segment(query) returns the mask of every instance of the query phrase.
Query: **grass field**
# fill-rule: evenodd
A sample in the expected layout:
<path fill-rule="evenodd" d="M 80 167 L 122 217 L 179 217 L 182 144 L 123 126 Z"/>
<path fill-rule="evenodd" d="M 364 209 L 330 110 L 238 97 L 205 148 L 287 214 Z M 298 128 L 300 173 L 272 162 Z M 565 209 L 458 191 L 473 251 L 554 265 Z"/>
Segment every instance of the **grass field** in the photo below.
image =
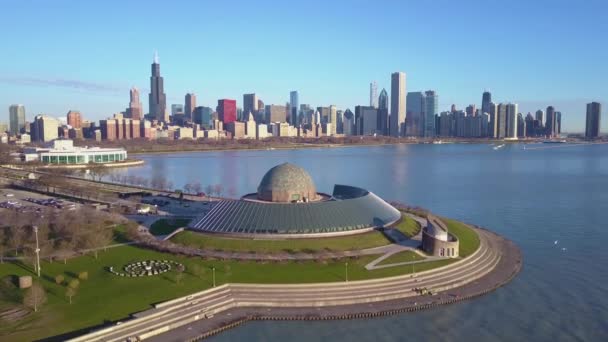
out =
<path fill-rule="evenodd" d="M 440 219 L 444 221 L 448 228 L 448 231 L 456 236 L 459 240 L 459 253 L 460 257 L 466 257 L 470 255 L 476 251 L 479 247 L 480 243 L 479 236 L 471 229 L 464 224 L 460 222 L 450 219 L 442 218 Z"/>
<path fill-rule="evenodd" d="M 302 252 L 313 253 L 325 250 L 337 251 L 356 250 L 383 246 L 391 243 L 383 233 L 376 231 L 354 235 L 316 239 L 263 240 L 243 239 L 237 239 L 214 236 L 209 234 L 203 234 L 189 231 L 185 231 L 177 234 L 171 238 L 172 242 L 187 246 L 212 250 L 270 253 L 286 252 L 291 253 Z"/>
<path fill-rule="evenodd" d="M 212 267 L 216 267 L 216 281 L 218 285 L 227 282 L 254 283 L 298 283 L 343 281 L 345 273 L 345 261 L 329 262 L 325 263 L 309 262 L 262 263 L 230 261 L 213 261 L 182 257 L 160 253 L 131 246 L 122 246 L 100 253 L 98 259 L 86 255 L 70 260 L 67 264 L 43 262 L 41 282 L 47 291 L 48 303 L 41 310 L 15 325 L 0 324 L 0 340 L 23 341 L 58 335 L 111 321 L 125 319 L 131 313 L 147 309 L 153 303 L 167 300 L 211 287 L 212 283 Z M 186 267 L 182 280 L 177 283 L 175 271 L 153 277 L 133 278 L 124 278 L 113 275 L 106 270 L 110 266 L 119 267 L 133 261 L 140 261 L 150 259 L 164 259 L 173 260 L 183 263 Z M 371 271 L 365 270 L 364 266 L 379 256 L 375 255 L 347 261 L 349 280 L 362 280 L 411 273 L 411 267 L 404 266 Z M 88 271 L 89 279 L 82 282 L 71 305 L 65 295 L 65 285 L 58 285 L 53 281 L 56 275 L 61 274 L 69 281 L 82 271 Z M 0 264 L 0 278 L 12 275 L 33 275 L 31 266 L 14 263 Z M 445 265 L 452 260 L 422 263 L 416 266 L 417 272 Z M 202 269 L 203 275 L 195 276 L 192 271 L 195 264 Z M 10 298 L 0 301 L 6 307 Z"/>
<path fill-rule="evenodd" d="M 408 216 L 403 215 L 401 221 L 394 227 L 408 237 L 412 237 L 416 235 L 420 232 L 421 228 L 417 221 Z"/>
<path fill-rule="evenodd" d="M 150 233 L 154 235 L 168 235 L 174 231 L 178 228 L 186 226 L 190 220 L 188 219 L 171 219 L 173 220 L 165 219 L 160 219 L 152 224 L 150 228 Z"/>
<path fill-rule="evenodd" d="M 396 263 L 416 261 L 424 260 L 425 258 L 417 253 L 412 251 L 404 251 L 402 252 L 396 253 L 381 261 L 378 265 L 383 265 Z"/>

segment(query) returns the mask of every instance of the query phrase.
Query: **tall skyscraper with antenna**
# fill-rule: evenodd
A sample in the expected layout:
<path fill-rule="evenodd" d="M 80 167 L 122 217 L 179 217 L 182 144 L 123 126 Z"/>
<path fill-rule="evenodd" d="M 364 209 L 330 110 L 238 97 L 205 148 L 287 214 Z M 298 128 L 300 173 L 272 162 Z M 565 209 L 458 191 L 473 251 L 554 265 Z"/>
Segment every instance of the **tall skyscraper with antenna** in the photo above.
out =
<path fill-rule="evenodd" d="M 490 103 L 492 102 L 492 98 L 491 93 L 487 90 L 483 92 L 482 99 L 482 105 L 481 110 L 482 108 L 482 114 L 485 113 L 490 113 Z"/>
<path fill-rule="evenodd" d="M 160 66 L 158 58 L 158 54 L 155 52 L 154 58 L 153 62 L 151 66 L 150 89 L 149 98 L 149 113 L 151 117 L 161 122 L 165 122 L 167 118 L 166 117 L 166 95 L 164 92 L 164 81 L 160 74 Z"/>

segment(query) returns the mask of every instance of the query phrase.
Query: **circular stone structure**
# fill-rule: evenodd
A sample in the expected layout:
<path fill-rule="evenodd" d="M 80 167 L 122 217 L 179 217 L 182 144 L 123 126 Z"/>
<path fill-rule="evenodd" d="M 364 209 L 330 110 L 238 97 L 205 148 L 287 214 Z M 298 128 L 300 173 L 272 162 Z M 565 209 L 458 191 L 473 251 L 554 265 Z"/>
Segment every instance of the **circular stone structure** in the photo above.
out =
<path fill-rule="evenodd" d="M 144 260 L 146 261 L 133 262 L 124 266 L 124 273 L 122 272 L 115 271 L 113 267 L 108 268 L 110 272 L 116 275 L 126 277 L 135 277 L 152 276 L 168 272 L 172 269 L 172 265 L 178 267 L 183 267 L 183 265 L 179 263 L 174 261 L 164 260 Z"/>
<path fill-rule="evenodd" d="M 280 202 L 284 203 L 301 201 L 304 202 L 314 201 L 318 199 L 315 185 L 310 175 L 303 169 L 293 164 L 288 163 L 284 163 L 270 169 L 263 177 L 257 189 L 257 199 L 272 202 Z"/>
<path fill-rule="evenodd" d="M 292 164 L 284 163 L 269 170 L 261 180 L 257 193 L 247 194 L 240 199 L 226 199 L 213 202 L 211 209 L 191 221 L 188 228 L 198 232 L 219 234 L 236 237 L 255 238 L 315 238 L 360 233 L 389 226 L 401 219 L 401 212 L 373 193 L 359 187 L 344 185 L 335 185 L 331 195 L 317 192 L 311 177 L 304 169 Z"/>

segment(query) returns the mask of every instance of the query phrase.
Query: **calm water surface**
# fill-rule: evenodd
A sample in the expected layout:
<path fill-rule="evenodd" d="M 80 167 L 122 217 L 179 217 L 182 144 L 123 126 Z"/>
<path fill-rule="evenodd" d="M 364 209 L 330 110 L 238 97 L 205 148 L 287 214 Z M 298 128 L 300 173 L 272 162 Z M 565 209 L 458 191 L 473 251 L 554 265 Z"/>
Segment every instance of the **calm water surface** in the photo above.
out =
<path fill-rule="evenodd" d="M 221 183 L 238 194 L 254 192 L 264 173 L 271 167 L 286 161 L 300 165 L 310 172 L 319 191 L 330 192 L 335 183 L 362 186 L 387 199 L 425 207 L 437 213 L 487 227 L 515 241 L 523 249 L 524 265 L 522 273 L 510 284 L 490 294 L 474 300 L 427 311 L 378 319 L 322 322 L 253 322 L 215 337 L 209 341 L 312 341 L 401 341 L 406 340 L 479 341 L 608 341 L 608 145 L 567 146 L 549 145 L 511 145 L 495 151 L 491 145 L 413 145 L 281 151 L 255 151 L 142 155 L 145 166 L 113 171 L 150 177 L 167 177 L 177 187 L 198 180 L 202 185 Z"/>

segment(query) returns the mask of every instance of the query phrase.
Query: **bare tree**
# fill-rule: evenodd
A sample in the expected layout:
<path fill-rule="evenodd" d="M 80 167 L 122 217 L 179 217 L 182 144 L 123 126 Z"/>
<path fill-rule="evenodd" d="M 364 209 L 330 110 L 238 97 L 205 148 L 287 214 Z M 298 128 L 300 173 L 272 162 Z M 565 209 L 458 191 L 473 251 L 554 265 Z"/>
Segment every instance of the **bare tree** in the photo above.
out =
<path fill-rule="evenodd" d="M 33 308 L 36 313 L 39 307 L 44 304 L 47 300 L 46 292 L 43 287 L 37 282 L 33 282 L 31 287 L 25 292 L 23 299 L 23 304 L 28 307 Z"/>
<path fill-rule="evenodd" d="M 202 192 L 202 187 L 201 183 L 197 181 L 192 186 L 192 191 L 196 194 L 198 194 Z"/>

